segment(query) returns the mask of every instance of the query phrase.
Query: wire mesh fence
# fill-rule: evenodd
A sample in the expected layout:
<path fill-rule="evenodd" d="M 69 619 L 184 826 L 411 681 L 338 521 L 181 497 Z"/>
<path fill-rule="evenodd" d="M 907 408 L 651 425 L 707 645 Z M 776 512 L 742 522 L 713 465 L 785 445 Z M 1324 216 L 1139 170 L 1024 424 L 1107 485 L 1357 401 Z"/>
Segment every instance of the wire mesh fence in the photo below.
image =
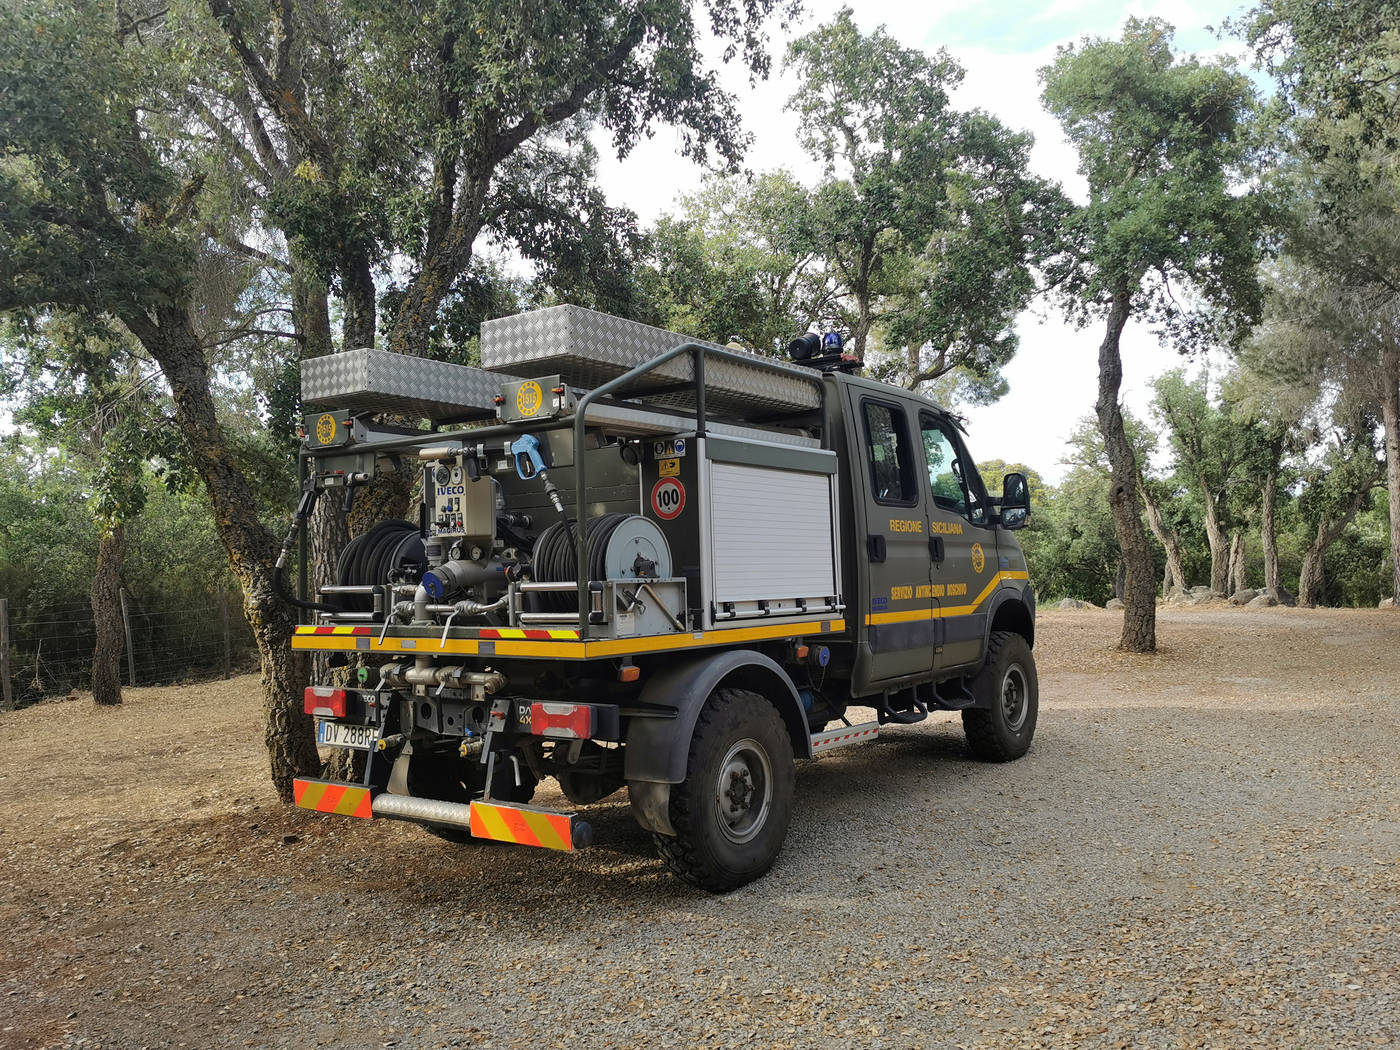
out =
<path fill-rule="evenodd" d="M 145 603 L 123 592 L 123 638 L 118 656 L 123 684 L 137 686 L 156 685 L 228 676 L 256 658 L 256 646 L 236 596 L 220 592 L 203 598 L 188 596 L 173 604 Z M 96 632 L 91 605 L 74 603 L 27 609 L 9 601 L 5 616 L 0 619 L 0 652 L 8 655 L 0 672 L 8 674 L 10 703 L 19 706 L 89 688 L 96 647 Z"/>

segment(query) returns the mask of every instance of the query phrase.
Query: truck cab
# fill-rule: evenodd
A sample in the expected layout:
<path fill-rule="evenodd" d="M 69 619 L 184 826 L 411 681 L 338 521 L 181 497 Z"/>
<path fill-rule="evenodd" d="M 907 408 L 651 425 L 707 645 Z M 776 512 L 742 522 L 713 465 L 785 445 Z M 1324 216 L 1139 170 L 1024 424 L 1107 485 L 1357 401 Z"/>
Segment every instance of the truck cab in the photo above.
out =
<path fill-rule="evenodd" d="M 306 612 L 292 647 L 327 654 L 333 669 L 305 697 L 322 745 L 360 750 L 364 772 L 356 782 L 298 779 L 297 804 L 324 813 L 412 821 L 450 840 L 490 839 L 571 851 L 592 841 L 586 807 L 625 789 L 633 812 L 675 874 L 713 892 L 731 889 L 766 873 L 783 846 L 795 796 L 794 765 L 943 711 L 960 713 L 972 753 L 995 762 L 1018 758 L 1030 747 L 1038 712 L 1032 588 L 1015 532 L 1030 513 L 1024 477 L 1008 474 L 1002 494 L 986 491 L 955 416 L 919 395 L 859 376 L 848 358 L 794 352 L 791 363 L 739 352 L 570 305 L 487 322 L 482 331 L 483 370 L 361 349 L 305 362 L 302 398 L 314 409 L 303 430 L 303 494 L 282 558 L 301 540 L 302 587 L 288 598 Z M 305 524 L 318 497 L 344 499 L 389 470 L 417 478 L 416 509 L 404 518 L 379 523 L 336 555 L 336 582 L 310 590 Z M 540 780 L 555 778 L 573 810 L 538 808 L 531 800 Z M 430 430 L 387 426 L 382 414 L 429 419 Z"/>

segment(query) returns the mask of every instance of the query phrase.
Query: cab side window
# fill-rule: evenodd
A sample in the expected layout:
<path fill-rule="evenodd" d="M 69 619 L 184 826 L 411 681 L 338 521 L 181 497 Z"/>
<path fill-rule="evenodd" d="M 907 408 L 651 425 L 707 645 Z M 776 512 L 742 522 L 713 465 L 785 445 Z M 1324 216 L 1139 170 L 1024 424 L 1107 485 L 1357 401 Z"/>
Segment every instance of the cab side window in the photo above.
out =
<path fill-rule="evenodd" d="M 872 492 L 877 503 L 911 505 L 917 500 L 917 488 L 913 456 L 909 441 L 905 413 L 897 407 L 883 402 L 864 401 L 863 410 Z"/>
<path fill-rule="evenodd" d="M 953 511 L 974 524 L 984 524 L 986 520 L 986 508 L 981 498 L 980 486 L 975 481 L 976 476 L 975 467 L 965 462 L 946 427 L 930 416 L 921 416 L 921 429 L 931 494 L 935 504 L 945 510 Z"/>

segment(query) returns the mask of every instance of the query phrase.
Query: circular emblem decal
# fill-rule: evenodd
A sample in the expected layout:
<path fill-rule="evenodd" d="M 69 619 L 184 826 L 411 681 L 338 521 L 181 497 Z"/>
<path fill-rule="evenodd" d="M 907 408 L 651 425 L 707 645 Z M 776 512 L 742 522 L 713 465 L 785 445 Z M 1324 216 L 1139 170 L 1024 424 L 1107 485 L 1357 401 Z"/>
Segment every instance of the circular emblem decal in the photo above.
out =
<path fill-rule="evenodd" d="M 516 403 L 519 415 L 526 417 L 532 417 L 539 411 L 543 401 L 542 389 L 537 381 L 529 381 L 521 384 L 517 391 Z"/>
<path fill-rule="evenodd" d="M 316 421 L 316 434 L 318 442 L 323 445 L 329 444 L 335 439 L 337 432 L 337 424 L 332 413 L 324 413 Z"/>
<path fill-rule="evenodd" d="M 675 477 L 661 478 L 651 490 L 651 507 L 656 516 L 663 520 L 674 520 L 684 509 L 686 497 L 683 485 Z"/>
<path fill-rule="evenodd" d="M 974 543 L 971 549 L 972 566 L 975 572 L 981 574 L 985 566 L 985 558 L 983 550 L 980 543 Z"/>

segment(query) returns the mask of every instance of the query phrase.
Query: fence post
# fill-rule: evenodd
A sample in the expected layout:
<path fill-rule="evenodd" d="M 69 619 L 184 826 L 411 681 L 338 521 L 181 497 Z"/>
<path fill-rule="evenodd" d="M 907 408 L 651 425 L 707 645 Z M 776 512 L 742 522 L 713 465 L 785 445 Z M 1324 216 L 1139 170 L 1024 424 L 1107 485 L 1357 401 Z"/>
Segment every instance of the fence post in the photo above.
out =
<path fill-rule="evenodd" d="M 223 639 L 223 676 L 226 680 L 230 678 L 231 660 L 231 654 L 230 650 L 231 642 L 230 635 L 229 604 L 227 592 L 221 588 L 219 592 L 219 605 Z"/>
<path fill-rule="evenodd" d="M 127 598 L 125 588 L 119 589 L 121 611 L 126 644 L 128 667 L 128 683 L 131 688 L 136 688 L 136 679 L 134 657 L 134 649 L 129 615 Z"/>
<path fill-rule="evenodd" d="M 0 709 L 11 710 L 13 705 L 12 687 L 10 677 L 10 645 L 8 611 L 8 598 L 0 598 Z"/>

